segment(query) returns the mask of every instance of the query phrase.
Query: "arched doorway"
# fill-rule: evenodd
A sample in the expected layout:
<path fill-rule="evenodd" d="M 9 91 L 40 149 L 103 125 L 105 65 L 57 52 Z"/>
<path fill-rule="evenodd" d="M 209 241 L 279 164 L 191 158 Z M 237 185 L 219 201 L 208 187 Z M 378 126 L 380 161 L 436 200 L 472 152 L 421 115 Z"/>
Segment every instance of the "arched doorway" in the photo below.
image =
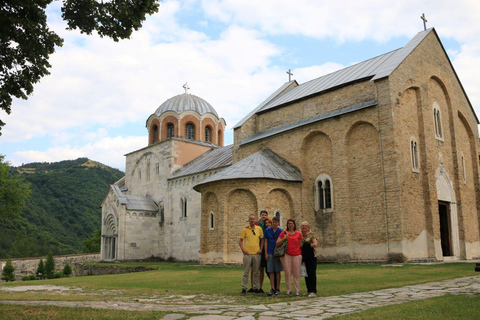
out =
<path fill-rule="evenodd" d="M 438 214 L 440 239 L 439 243 L 435 242 L 436 256 L 437 260 L 458 260 L 460 257 L 459 233 L 457 207 L 455 192 L 452 183 L 448 174 L 442 165 L 436 170 L 436 184 L 438 204 Z"/>

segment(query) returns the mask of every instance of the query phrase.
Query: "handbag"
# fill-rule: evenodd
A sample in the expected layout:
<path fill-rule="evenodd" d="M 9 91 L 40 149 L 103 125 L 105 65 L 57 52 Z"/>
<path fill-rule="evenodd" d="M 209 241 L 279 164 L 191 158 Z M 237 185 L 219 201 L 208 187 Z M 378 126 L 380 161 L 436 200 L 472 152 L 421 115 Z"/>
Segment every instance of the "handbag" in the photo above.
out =
<path fill-rule="evenodd" d="M 276 246 L 274 252 L 274 257 L 281 257 L 285 256 L 286 251 L 288 243 L 288 239 L 281 244 Z"/>
<path fill-rule="evenodd" d="M 308 277 L 307 271 L 306 270 L 306 266 L 304 262 L 303 262 L 301 266 L 300 273 L 300 277 Z"/>

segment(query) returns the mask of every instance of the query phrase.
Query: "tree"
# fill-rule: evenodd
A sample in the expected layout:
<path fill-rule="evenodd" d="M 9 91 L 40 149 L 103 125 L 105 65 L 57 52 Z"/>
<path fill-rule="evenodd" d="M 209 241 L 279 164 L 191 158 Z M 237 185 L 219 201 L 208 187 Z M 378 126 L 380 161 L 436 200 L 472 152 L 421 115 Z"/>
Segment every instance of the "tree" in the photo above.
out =
<path fill-rule="evenodd" d="M 83 241 L 84 246 L 83 251 L 85 253 L 95 253 L 100 252 L 101 240 L 101 229 L 98 229 L 94 231 L 93 235 L 89 238 Z"/>
<path fill-rule="evenodd" d="M 29 184 L 24 182 L 22 178 L 17 174 L 13 174 L 8 162 L 4 162 L 4 155 L 0 155 L 0 218 L 7 218 L 19 216 L 25 205 L 25 201 L 30 193 Z"/>
<path fill-rule="evenodd" d="M 10 115 L 13 97 L 24 99 L 33 92 L 33 85 L 43 77 L 49 74 L 48 70 L 51 66 L 48 61 L 49 56 L 55 51 L 55 47 L 62 46 L 64 40 L 54 32 L 48 29 L 45 9 L 53 0 L 4 0 L 0 6 L 0 108 Z M 157 0 L 112 0 L 108 1 L 88 0 L 64 0 L 62 8 L 62 18 L 67 21 L 68 29 L 79 29 L 82 33 L 91 34 L 96 30 L 101 37 L 107 36 L 116 41 L 129 38 L 134 30 L 140 29 L 146 17 L 158 11 L 159 4 Z M 0 120 L 0 129 L 6 124 Z"/>
<path fill-rule="evenodd" d="M 67 277 L 68 277 L 72 274 L 72 270 L 71 266 L 67 263 L 64 267 L 63 270 L 63 274 Z"/>
<path fill-rule="evenodd" d="M 10 259 L 8 259 L 6 264 L 2 270 L 2 278 L 0 279 L 7 281 L 15 281 L 15 279 L 14 272 L 15 268 L 12 263 Z"/>
<path fill-rule="evenodd" d="M 40 261 L 37 268 L 36 275 L 38 279 L 44 279 L 45 277 L 45 266 L 43 260 L 44 259 L 40 259 Z"/>
<path fill-rule="evenodd" d="M 52 253 L 50 252 L 47 256 L 45 267 L 45 275 L 47 279 L 52 279 L 54 278 L 55 268 L 55 262 Z"/>

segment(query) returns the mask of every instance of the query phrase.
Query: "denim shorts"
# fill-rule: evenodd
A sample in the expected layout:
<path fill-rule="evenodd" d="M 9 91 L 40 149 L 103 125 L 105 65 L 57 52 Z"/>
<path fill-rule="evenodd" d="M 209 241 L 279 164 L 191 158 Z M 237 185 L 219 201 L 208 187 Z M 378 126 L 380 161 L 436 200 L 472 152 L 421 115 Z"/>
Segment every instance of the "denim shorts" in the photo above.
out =
<path fill-rule="evenodd" d="M 271 254 L 268 255 L 267 266 L 267 271 L 268 273 L 273 272 L 278 272 L 283 271 L 282 265 L 279 258 L 276 258 Z"/>

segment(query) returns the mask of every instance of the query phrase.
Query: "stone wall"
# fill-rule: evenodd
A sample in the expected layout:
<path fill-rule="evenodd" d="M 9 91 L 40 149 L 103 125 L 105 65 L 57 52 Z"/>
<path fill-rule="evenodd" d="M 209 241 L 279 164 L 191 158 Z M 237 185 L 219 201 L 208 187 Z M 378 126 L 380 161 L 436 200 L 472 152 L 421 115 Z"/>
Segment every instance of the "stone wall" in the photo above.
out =
<path fill-rule="evenodd" d="M 96 262 L 100 261 L 100 253 L 94 253 L 92 254 L 84 254 L 64 255 L 54 256 L 55 264 L 55 272 L 63 271 L 64 266 L 68 263 L 73 269 L 76 264 L 87 262 Z M 40 259 L 43 259 L 46 264 L 46 257 L 39 257 L 37 258 L 29 258 L 13 259 L 12 263 L 15 268 L 15 274 L 16 280 L 21 280 L 23 276 L 31 275 L 36 273 Z M 3 267 L 6 263 L 7 260 L 0 260 L 0 266 L 3 270 Z"/>

